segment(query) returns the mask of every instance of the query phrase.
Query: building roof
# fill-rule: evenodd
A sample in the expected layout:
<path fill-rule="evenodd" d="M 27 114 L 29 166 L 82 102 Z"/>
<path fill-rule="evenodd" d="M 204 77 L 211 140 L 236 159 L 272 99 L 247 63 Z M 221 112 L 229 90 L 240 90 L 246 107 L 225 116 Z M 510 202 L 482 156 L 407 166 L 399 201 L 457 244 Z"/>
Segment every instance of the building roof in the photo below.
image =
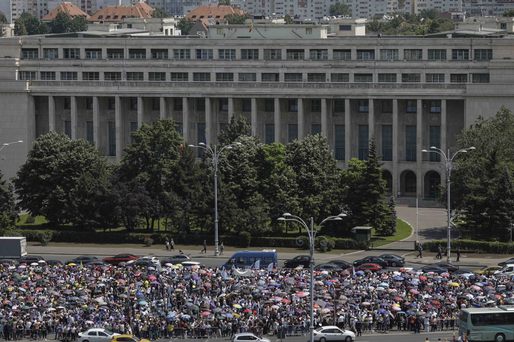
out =
<path fill-rule="evenodd" d="M 87 18 L 89 17 L 88 14 L 83 11 L 72 3 L 68 2 L 63 2 L 54 8 L 46 15 L 41 19 L 44 21 L 50 21 L 54 20 L 57 16 L 59 12 L 67 13 L 70 17 L 74 17 L 81 16 Z"/>
<path fill-rule="evenodd" d="M 219 5 L 215 4 L 213 5 L 208 5 L 200 6 L 190 11 L 186 16 L 186 18 L 194 20 L 204 19 L 208 18 L 217 19 L 223 20 L 225 16 L 232 14 L 239 15 L 243 15 L 246 13 L 242 10 L 228 5 Z"/>
<path fill-rule="evenodd" d="M 152 14 L 154 10 L 152 7 L 145 3 L 138 3 L 132 6 L 118 6 L 106 7 L 99 10 L 89 17 L 89 21 L 93 21 L 96 22 L 100 21 L 105 22 L 119 22 L 126 18 L 138 18 L 145 19 L 152 18 Z"/>

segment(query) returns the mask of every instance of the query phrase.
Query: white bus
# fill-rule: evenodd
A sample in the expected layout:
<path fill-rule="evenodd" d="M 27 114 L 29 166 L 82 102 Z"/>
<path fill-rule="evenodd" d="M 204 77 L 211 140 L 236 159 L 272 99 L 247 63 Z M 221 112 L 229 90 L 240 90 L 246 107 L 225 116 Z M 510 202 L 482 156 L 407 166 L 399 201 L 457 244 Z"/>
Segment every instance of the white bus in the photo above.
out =
<path fill-rule="evenodd" d="M 467 336 L 469 341 L 492 341 L 497 342 L 514 341 L 514 305 L 503 305 L 505 306 L 481 308 L 472 308 L 462 309 L 459 318 L 459 336 Z"/>

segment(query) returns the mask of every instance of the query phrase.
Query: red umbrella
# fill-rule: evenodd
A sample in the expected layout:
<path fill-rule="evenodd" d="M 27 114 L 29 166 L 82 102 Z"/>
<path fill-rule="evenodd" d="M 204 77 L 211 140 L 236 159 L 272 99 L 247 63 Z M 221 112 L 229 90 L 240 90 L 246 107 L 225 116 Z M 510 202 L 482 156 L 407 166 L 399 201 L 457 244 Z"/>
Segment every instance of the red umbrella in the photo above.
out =
<path fill-rule="evenodd" d="M 201 314 L 202 317 L 207 317 L 212 313 L 209 311 L 203 311 Z"/>
<path fill-rule="evenodd" d="M 245 308 L 243 312 L 246 313 L 251 313 L 252 311 L 248 308 L 246 308 L 246 310 Z"/>
<path fill-rule="evenodd" d="M 284 298 L 280 301 L 284 304 L 290 304 L 291 302 L 292 301 L 286 298 Z"/>

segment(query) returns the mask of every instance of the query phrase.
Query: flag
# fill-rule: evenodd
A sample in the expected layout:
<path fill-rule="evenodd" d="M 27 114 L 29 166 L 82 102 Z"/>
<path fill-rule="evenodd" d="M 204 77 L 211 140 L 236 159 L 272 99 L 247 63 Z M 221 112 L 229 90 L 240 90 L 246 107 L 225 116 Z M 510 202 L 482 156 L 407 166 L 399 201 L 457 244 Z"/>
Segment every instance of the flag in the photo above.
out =
<path fill-rule="evenodd" d="M 224 268 L 222 272 L 221 276 L 222 274 L 222 279 L 225 280 L 228 278 L 228 275 L 225 269 Z"/>
<path fill-rule="evenodd" d="M 272 272 L 274 267 L 274 263 L 273 262 L 271 263 L 267 266 L 267 270 L 268 272 Z"/>
<path fill-rule="evenodd" d="M 254 264 L 252 268 L 255 269 L 259 269 L 260 267 L 260 259 L 258 259 Z"/>
<path fill-rule="evenodd" d="M 352 275 L 355 275 L 355 268 L 356 267 L 352 266 Z"/>

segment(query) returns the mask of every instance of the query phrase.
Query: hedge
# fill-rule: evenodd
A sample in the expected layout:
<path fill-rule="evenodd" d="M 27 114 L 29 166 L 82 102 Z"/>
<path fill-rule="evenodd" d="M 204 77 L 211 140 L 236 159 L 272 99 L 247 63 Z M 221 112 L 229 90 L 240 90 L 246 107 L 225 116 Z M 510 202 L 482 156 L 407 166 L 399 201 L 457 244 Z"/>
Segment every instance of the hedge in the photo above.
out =
<path fill-rule="evenodd" d="M 462 251 L 478 253 L 508 254 L 514 254 L 514 243 L 492 242 L 488 241 L 466 240 L 453 240 L 451 245 L 454 252 L 457 247 Z M 425 249 L 433 252 L 437 252 L 438 246 L 441 245 L 444 249 L 447 245 L 447 240 L 434 240 L 423 243 L 424 250 Z"/>

